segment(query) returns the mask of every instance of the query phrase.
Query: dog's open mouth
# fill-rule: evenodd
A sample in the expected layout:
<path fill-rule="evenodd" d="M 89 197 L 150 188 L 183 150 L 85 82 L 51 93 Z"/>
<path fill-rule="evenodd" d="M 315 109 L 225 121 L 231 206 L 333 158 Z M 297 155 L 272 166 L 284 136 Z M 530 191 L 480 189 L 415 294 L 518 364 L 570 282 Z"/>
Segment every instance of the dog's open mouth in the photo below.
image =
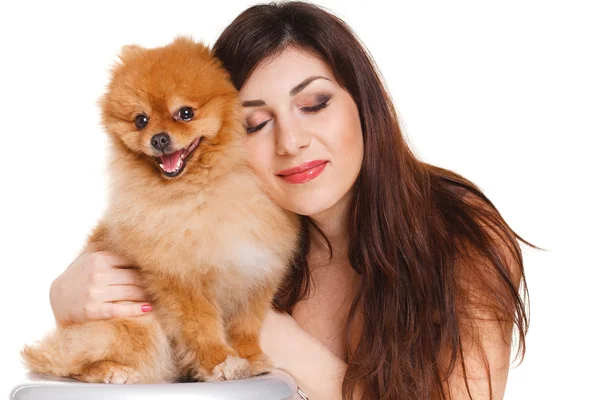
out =
<path fill-rule="evenodd" d="M 176 177 L 184 170 L 187 158 L 189 157 L 196 148 L 202 139 L 202 137 L 197 137 L 187 148 L 183 148 L 171 153 L 160 156 L 155 158 L 164 175 L 171 177 Z"/>

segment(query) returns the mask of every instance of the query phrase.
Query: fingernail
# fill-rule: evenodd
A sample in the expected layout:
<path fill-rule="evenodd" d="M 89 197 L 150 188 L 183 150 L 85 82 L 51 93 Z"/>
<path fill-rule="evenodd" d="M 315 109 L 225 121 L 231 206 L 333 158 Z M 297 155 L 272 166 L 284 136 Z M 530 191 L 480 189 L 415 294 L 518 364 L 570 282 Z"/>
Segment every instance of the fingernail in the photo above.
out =
<path fill-rule="evenodd" d="M 152 306 L 149 304 L 145 304 L 141 307 L 142 311 L 142 312 L 146 313 L 152 311 Z"/>

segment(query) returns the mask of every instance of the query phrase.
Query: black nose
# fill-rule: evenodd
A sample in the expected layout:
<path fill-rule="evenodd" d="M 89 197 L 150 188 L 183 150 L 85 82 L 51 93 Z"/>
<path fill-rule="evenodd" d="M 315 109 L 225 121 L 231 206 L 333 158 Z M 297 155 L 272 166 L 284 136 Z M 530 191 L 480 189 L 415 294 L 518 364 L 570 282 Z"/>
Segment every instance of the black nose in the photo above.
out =
<path fill-rule="evenodd" d="M 151 139 L 151 145 L 156 149 L 160 151 L 165 151 L 170 145 L 170 138 L 168 134 L 163 132 L 153 136 Z"/>

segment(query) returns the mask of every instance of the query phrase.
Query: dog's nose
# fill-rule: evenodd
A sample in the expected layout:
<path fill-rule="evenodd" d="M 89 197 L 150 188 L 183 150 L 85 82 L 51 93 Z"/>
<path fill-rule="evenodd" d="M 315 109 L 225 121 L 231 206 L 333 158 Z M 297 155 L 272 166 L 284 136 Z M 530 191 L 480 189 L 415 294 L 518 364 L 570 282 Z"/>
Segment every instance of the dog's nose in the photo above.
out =
<path fill-rule="evenodd" d="M 170 145 L 170 138 L 168 134 L 163 132 L 162 133 L 156 134 L 151 138 L 151 145 L 156 149 L 160 151 L 165 151 Z"/>

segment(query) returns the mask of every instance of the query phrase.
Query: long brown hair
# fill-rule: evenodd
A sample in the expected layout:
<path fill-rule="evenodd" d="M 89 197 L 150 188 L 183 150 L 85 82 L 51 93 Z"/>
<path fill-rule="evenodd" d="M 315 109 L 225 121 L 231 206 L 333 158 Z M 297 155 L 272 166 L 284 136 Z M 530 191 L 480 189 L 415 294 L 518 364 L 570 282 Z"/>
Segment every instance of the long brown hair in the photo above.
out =
<path fill-rule="evenodd" d="M 359 381 L 364 390 L 364 399 L 412 399 L 443 398 L 443 384 L 456 365 L 465 369 L 463 355 L 466 345 L 480 345 L 475 330 L 467 331 L 469 323 L 479 316 L 471 311 L 484 307 L 492 312 L 499 324 L 515 324 L 518 340 L 518 353 L 523 356 L 525 349 L 524 339 L 528 327 L 527 288 L 524 277 L 522 256 L 517 239 L 535 248 L 511 229 L 491 202 L 474 183 L 455 173 L 418 160 L 404 140 L 394 105 L 368 52 L 350 29 L 342 20 L 321 8 L 304 1 L 255 5 L 244 11 L 228 26 L 215 43 L 212 51 L 223 63 L 238 90 L 261 61 L 277 54 L 290 45 L 309 51 L 324 60 L 332 70 L 338 83 L 350 93 L 358 107 L 363 134 L 365 153 L 360 173 L 353 187 L 347 230 L 350 237 L 348 255 L 352 267 L 360 276 L 360 286 L 352 302 L 347 323 L 348 340 L 354 319 L 361 318 L 362 338 L 355 349 L 347 346 L 348 368 L 342 385 L 344 399 L 349 399 Z M 278 309 L 290 312 L 296 303 L 309 295 L 310 277 L 307 261 L 310 228 L 319 228 L 308 217 L 304 217 L 303 248 L 274 302 Z M 491 389 L 489 367 L 486 375 Z"/>

